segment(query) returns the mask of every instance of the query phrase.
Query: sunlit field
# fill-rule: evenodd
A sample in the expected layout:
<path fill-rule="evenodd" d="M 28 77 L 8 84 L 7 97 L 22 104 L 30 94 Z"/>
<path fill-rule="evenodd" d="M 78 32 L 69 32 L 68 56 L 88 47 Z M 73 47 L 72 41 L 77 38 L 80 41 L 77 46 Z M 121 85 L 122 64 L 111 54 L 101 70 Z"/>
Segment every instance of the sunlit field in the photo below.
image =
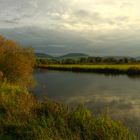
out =
<path fill-rule="evenodd" d="M 81 65 L 76 64 L 70 65 L 72 64 L 68 65 L 55 64 L 52 64 L 48 65 L 38 65 L 38 67 L 43 68 L 53 69 L 60 70 L 78 71 L 81 72 L 79 71 L 84 72 L 93 72 L 102 73 L 123 74 L 129 74 L 131 75 L 136 74 L 140 74 L 140 64 L 128 64 L 116 65 L 118 64 L 111 65 L 107 64 L 95 65 L 97 64 L 93 65 L 87 65 L 83 64 L 85 65 L 79 64 Z"/>

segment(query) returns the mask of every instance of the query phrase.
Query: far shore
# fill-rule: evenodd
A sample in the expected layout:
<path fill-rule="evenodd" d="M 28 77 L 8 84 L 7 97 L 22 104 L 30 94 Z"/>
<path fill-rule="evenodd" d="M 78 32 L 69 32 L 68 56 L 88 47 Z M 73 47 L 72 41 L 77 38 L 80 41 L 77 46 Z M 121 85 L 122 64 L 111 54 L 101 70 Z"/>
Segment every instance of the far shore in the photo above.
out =
<path fill-rule="evenodd" d="M 111 74 L 117 75 L 118 74 L 136 75 L 140 75 L 140 64 L 120 64 L 122 65 L 115 64 L 109 65 L 111 64 L 107 64 L 95 65 L 97 64 L 92 65 L 84 64 L 85 65 L 79 64 L 64 64 L 66 65 L 62 64 L 47 64 L 49 65 L 45 64 L 46 65 L 40 64 L 42 65 L 38 65 L 35 67 L 39 68 L 53 70 L 65 71 L 82 72 L 98 73 Z"/>

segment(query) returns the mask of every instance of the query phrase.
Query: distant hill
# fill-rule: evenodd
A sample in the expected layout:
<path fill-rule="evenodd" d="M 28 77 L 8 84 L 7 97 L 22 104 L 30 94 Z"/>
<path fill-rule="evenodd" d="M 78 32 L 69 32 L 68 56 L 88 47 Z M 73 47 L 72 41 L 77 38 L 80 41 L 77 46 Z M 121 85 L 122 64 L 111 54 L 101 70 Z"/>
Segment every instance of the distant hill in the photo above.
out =
<path fill-rule="evenodd" d="M 136 60 L 140 61 L 138 60 L 140 60 L 140 56 L 139 56 L 135 58 L 137 59 Z"/>
<path fill-rule="evenodd" d="M 39 58 L 47 58 L 51 59 L 55 57 L 52 56 L 44 53 L 36 53 L 36 56 Z"/>
<path fill-rule="evenodd" d="M 89 57 L 89 55 L 81 53 L 68 53 L 68 54 L 61 56 L 58 58 L 64 59 L 68 59 L 69 58 L 74 59 L 84 57 Z"/>
<path fill-rule="evenodd" d="M 44 59 L 42 58 L 46 59 L 44 58 L 50 59 L 54 59 L 58 60 L 65 59 L 77 59 L 91 57 L 89 55 L 82 53 L 69 53 L 65 55 L 59 56 L 54 56 L 44 53 L 38 53 L 37 51 L 36 55 L 39 59 L 40 58 Z M 126 58 L 129 59 L 133 59 L 140 60 L 140 57 L 135 57 L 137 58 L 126 56 L 104 56 L 101 58 L 113 58 L 117 60 Z"/>
<path fill-rule="evenodd" d="M 56 57 L 57 56 L 48 55 L 50 54 L 40 53 L 36 53 L 36 55 L 38 58 L 42 58 L 55 59 L 78 59 L 82 57 L 88 57 L 88 55 L 87 54 L 79 53 L 69 53 L 65 55 Z"/>

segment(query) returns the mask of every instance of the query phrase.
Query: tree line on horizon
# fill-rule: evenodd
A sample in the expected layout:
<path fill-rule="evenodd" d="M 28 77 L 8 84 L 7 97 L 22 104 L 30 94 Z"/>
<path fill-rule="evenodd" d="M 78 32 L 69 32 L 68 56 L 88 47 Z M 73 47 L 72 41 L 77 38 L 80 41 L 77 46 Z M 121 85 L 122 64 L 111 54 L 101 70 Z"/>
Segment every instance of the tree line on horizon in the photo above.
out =
<path fill-rule="evenodd" d="M 55 59 L 51 58 L 53 59 L 41 58 L 37 58 L 37 64 L 133 64 L 140 63 L 140 60 L 138 60 L 135 58 L 119 57 L 121 58 L 109 57 L 82 57 L 78 59 L 71 58 L 59 59 Z"/>

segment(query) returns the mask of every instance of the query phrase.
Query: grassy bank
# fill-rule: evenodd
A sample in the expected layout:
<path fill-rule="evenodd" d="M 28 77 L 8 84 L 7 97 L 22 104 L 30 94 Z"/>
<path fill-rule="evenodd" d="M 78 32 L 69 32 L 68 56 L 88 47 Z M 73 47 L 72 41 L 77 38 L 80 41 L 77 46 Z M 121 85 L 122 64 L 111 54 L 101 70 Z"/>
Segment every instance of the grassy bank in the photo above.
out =
<path fill-rule="evenodd" d="M 8 83 L 3 83 L 0 87 L 0 139 L 3 140 L 43 140 L 134 140 L 138 139 L 133 133 L 120 122 L 112 120 L 106 113 L 96 118 L 93 113 L 89 110 L 83 107 L 84 106 L 79 106 L 75 108 L 70 108 L 55 102 L 53 102 L 48 99 L 46 99 L 42 102 L 37 101 L 32 95 L 27 92 L 26 88 L 22 88 L 16 85 L 6 84 Z"/>
<path fill-rule="evenodd" d="M 118 64 L 112 65 L 76 65 L 78 64 L 69 65 L 53 64 L 54 65 L 48 64 L 50 65 L 39 65 L 36 67 L 43 68 L 54 70 L 70 71 L 79 72 L 93 72 L 98 73 L 113 74 L 121 74 L 136 75 L 140 75 L 140 64 L 130 65 L 132 64 L 128 65 L 116 65 Z"/>

